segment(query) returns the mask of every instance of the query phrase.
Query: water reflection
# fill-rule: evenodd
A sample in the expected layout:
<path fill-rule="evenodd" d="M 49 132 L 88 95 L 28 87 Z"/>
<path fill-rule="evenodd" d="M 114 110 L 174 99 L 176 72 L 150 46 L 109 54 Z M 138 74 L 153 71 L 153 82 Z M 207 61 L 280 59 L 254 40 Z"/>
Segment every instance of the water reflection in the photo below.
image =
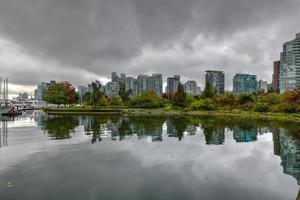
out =
<path fill-rule="evenodd" d="M 237 143 L 246 143 L 243 145 L 251 145 L 260 140 L 260 135 L 271 133 L 273 138 L 273 147 L 274 155 L 280 156 L 281 164 L 284 173 L 293 177 L 297 180 L 298 185 L 300 185 L 300 143 L 297 137 L 300 131 L 298 125 L 259 121 L 253 121 L 249 120 L 245 121 L 228 118 L 212 118 L 208 117 L 204 118 L 188 117 L 143 117 L 99 116 L 51 116 L 40 114 L 35 116 L 35 120 L 37 124 L 43 132 L 48 134 L 51 139 L 71 139 L 73 134 L 80 134 L 83 132 L 77 131 L 77 128 L 83 130 L 85 134 L 90 138 L 91 143 L 101 142 L 105 138 L 114 141 L 123 141 L 134 138 L 155 142 L 162 142 L 165 140 L 176 140 L 183 141 L 189 137 L 200 138 L 195 136 L 201 135 L 204 140 L 198 142 L 208 145 L 221 145 L 215 148 L 218 148 L 225 144 L 228 139 Z M 0 123 L 0 148 L 8 145 L 8 136 L 9 128 L 6 123 L 9 123 L 4 121 Z M 300 191 L 297 199 L 300 199 Z"/>
<path fill-rule="evenodd" d="M 4 147 L 8 146 L 8 131 L 7 122 L 5 121 L 1 122 L 0 120 L 0 148 L 3 147 Z"/>
<path fill-rule="evenodd" d="M 47 116 L 41 115 L 40 124 L 41 122 L 41 129 L 47 132 L 50 137 L 54 139 L 67 139 L 71 137 L 71 133 L 72 133 L 76 132 L 74 130 L 79 124 L 78 118 L 73 116 Z"/>

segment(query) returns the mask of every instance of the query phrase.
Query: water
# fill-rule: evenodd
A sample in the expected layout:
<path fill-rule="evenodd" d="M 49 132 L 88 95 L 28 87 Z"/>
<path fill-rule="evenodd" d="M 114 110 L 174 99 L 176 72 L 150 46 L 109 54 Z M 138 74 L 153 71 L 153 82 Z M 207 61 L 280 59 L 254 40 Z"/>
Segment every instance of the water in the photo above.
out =
<path fill-rule="evenodd" d="M 110 117 L 76 116 L 48 116 L 42 113 L 30 113 L 14 119 L 1 119 L 0 124 L 1 134 L 0 151 L 0 199 L 23 199 L 36 200 L 61 199 L 66 200 L 85 199 L 126 199 L 133 200 L 150 199 L 173 199 L 233 200 L 237 199 L 248 200 L 300 200 L 299 188 L 300 178 L 300 144 L 297 138 L 300 128 L 292 124 L 246 120 L 242 120 L 234 118 L 160 117 L 126 117 L 114 116 Z"/>

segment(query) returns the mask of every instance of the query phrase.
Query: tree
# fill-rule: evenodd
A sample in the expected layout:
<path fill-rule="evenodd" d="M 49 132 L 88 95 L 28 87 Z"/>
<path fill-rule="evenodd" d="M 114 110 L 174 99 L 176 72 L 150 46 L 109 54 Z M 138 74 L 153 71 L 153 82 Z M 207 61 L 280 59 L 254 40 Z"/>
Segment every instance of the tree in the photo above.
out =
<path fill-rule="evenodd" d="M 96 83 L 93 82 L 92 85 L 93 91 L 91 95 L 91 102 L 92 106 L 96 107 L 96 108 L 100 106 L 100 100 L 102 96 L 102 92 L 100 91 L 101 85 L 98 87 Z"/>
<path fill-rule="evenodd" d="M 180 107 L 184 107 L 186 106 L 186 102 L 187 94 L 185 93 L 183 85 L 180 82 L 177 88 L 177 90 L 174 97 L 173 102 L 174 105 Z"/>
<path fill-rule="evenodd" d="M 83 100 L 86 106 L 87 105 L 91 105 L 91 96 L 92 96 L 91 92 L 86 92 L 84 95 Z"/>
<path fill-rule="evenodd" d="M 150 92 L 145 92 L 140 95 L 138 95 L 133 98 L 129 101 L 129 105 L 135 108 L 158 108 L 163 107 L 164 103 L 164 99 L 160 96 L 158 96 L 155 92 L 149 91 Z"/>
<path fill-rule="evenodd" d="M 67 93 L 68 99 L 68 104 L 74 104 L 78 102 L 79 98 L 79 96 L 74 87 L 67 81 L 63 82 L 64 85 Z"/>
<path fill-rule="evenodd" d="M 66 88 L 64 83 L 56 83 L 48 88 L 44 94 L 43 99 L 45 101 L 49 103 L 56 104 L 58 105 L 58 107 L 62 104 L 66 105 L 68 102 L 69 97 L 68 96 L 68 92 Z"/>
<path fill-rule="evenodd" d="M 202 98 L 212 98 L 214 97 L 216 92 L 215 91 L 215 90 L 207 80 L 206 83 L 205 88 L 202 94 Z"/>
<path fill-rule="evenodd" d="M 129 100 L 129 98 L 132 92 L 131 90 L 127 90 L 126 92 L 126 88 L 124 83 L 120 83 L 119 95 L 121 98 L 124 104 L 127 104 Z"/>

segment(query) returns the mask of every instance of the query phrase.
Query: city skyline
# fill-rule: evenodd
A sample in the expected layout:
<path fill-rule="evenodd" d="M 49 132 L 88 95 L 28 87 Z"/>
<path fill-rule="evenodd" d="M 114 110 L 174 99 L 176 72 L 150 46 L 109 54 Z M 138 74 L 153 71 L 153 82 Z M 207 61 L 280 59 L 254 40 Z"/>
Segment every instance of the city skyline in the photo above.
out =
<path fill-rule="evenodd" d="M 225 89 L 232 89 L 232 77 L 237 73 L 257 74 L 257 78 L 272 82 L 273 61 L 279 60 L 283 42 L 291 40 L 299 30 L 300 2 L 296 0 L 289 0 L 284 2 L 277 0 L 265 0 L 252 2 L 248 0 L 227 0 L 223 1 L 215 0 L 198 1 L 194 0 L 181 1 L 167 0 L 163 3 L 159 1 L 130 0 L 122 1 L 94 1 L 86 0 L 72 1 L 68 0 L 56 1 L 46 0 L 40 1 L 18 0 L 0 1 L 0 76 L 9 78 L 10 94 L 17 94 L 23 92 L 33 93 L 36 84 L 48 80 L 68 80 L 75 85 L 83 85 L 95 80 L 108 81 L 111 71 L 123 71 L 130 76 L 141 74 L 148 74 L 159 73 L 164 75 L 164 79 L 180 73 L 182 81 L 195 80 L 203 89 L 206 70 L 221 70 L 225 72 Z"/>

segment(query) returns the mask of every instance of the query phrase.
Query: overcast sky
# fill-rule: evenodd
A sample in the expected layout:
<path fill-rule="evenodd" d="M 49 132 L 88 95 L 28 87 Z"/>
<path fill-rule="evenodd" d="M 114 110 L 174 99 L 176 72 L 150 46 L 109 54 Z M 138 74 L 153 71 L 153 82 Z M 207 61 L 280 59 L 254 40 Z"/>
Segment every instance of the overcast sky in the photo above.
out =
<path fill-rule="evenodd" d="M 282 43 L 295 37 L 296 32 L 300 32 L 300 0 L 295 0 L 0 0 L 0 76 L 8 77 L 10 82 L 10 93 L 16 93 L 26 91 L 31 92 L 38 82 L 52 80 L 68 80 L 77 85 L 85 84 L 97 79 L 105 81 L 110 78 L 111 71 L 122 72 L 134 76 L 141 74 L 162 73 L 165 77 L 180 73 L 183 81 L 190 79 L 197 81 L 203 87 L 205 70 L 225 70 L 227 90 L 232 88 L 232 78 L 235 73 L 248 73 L 257 74 L 259 78 L 271 81 L 273 61 L 279 59 L 279 54 L 282 48 Z"/>

